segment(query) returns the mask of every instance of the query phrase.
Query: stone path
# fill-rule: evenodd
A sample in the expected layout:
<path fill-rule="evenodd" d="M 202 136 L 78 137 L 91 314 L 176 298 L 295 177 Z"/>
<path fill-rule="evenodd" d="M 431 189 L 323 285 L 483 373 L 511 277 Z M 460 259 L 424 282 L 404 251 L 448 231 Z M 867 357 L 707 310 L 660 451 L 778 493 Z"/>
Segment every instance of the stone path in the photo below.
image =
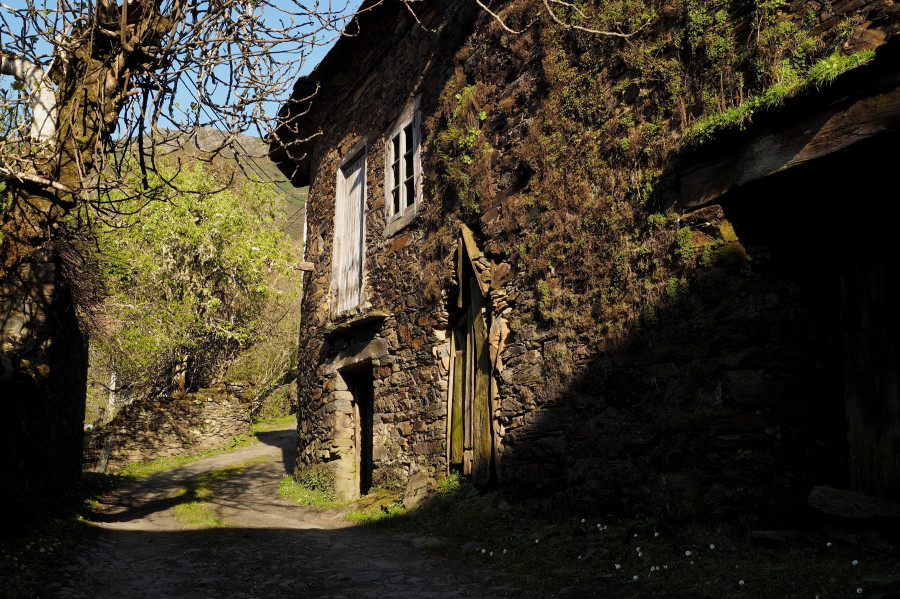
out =
<path fill-rule="evenodd" d="M 469 567 L 433 557 L 413 548 L 400 539 L 383 536 L 310 508 L 296 506 L 278 497 L 278 483 L 286 472 L 285 464 L 293 464 L 294 429 L 262 434 L 262 442 L 233 454 L 217 456 L 145 478 L 107 498 L 102 506 L 98 533 L 76 562 L 63 567 L 56 581 L 48 585 L 41 597 L 66 599 L 181 598 L 197 599 L 290 597 L 307 599 L 406 598 L 452 598 L 537 597 L 541 595 L 504 586 L 487 572 L 474 572 Z M 225 527 L 208 529 L 187 528 L 173 516 L 173 507 L 180 501 L 176 493 L 199 474 L 255 458 L 262 459 L 226 482 L 210 501 L 215 515 L 225 520 Z"/>

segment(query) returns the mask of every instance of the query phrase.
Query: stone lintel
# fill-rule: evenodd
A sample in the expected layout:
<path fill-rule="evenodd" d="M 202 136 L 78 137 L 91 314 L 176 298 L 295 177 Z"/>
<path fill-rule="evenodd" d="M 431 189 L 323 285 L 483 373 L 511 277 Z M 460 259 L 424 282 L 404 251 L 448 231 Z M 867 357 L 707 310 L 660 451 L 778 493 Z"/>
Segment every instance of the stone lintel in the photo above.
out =
<path fill-rule="evenodd" d="M 385 356 L 388 352 L 388 343 L 386 339 L 382 338 L 378 338 L 368 342 L 364 342 L 353 345 L 339 354 L 332 362 L 328 370 L 332 372 L 339 371 L 369 364 L 374 360 Z"/>

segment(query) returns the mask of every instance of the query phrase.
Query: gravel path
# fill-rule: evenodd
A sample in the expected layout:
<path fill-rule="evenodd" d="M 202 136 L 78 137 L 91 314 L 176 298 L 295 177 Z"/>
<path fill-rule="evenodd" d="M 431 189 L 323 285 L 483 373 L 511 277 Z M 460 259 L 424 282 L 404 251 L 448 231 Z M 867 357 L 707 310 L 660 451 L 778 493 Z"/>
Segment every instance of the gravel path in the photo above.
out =
<path fill-rule="evenodd" d="M 188 598 L 193 599 L 218 598 L 376 598 L 539 597 L 532 592 L 524 592 L 501 585 L 489 574 L 425 554 L 398 538 L 386 537 L 310 508 L 296 506 L 278 497 L 278 483 L 294 460 L 295 433 L 293 429 L 262 434 L 262 442 L 232 454 L 217 456 L 147 477 L 105 499 L 98 519 L 100 530 L 75 563 L 62 567 L 59 577 L 44 590 L 43 597 L 75 599 Z M 187 528 L 174 517 L 173 508 L 180 500 L 176 493 L 199 474 L 255 458 L 261 459 L 224 483 L 209 501 L 214 514 L 226 522 L 224 527 L 208 529 Z"/>

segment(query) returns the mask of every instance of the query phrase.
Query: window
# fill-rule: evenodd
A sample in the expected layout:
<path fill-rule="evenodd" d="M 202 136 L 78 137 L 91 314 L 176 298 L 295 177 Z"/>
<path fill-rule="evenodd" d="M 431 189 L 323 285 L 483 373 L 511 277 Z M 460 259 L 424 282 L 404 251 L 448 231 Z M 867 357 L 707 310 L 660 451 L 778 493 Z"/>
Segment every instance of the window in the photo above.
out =
<path fill-rule="evenodd" d="M 415 216 L 421 195 L 421 171 L 419 151 L 419 133 L 420 119 L 418 109 L 419 97 L 409 104 L 395 123 L 386 139 L 385 150 L 385 172 L 386 236 L 392 235 L 410 223 Z"/>
<path fill-rule="evenodd" d="M 408 122 L 401 131 L 394 135 L 391 140 L 391 214 L 401 214 L 415 204 L 415 181 L 414 156 L 416 148 L 413 122 Z"/>
<path fill-rule="evenodd" d="M 332 271 L 333 314 L 339 314 L 358 306 L 361 299 L 366 190 L 366 152 L 363 144 L 362 149 L 351 152 L 338 170 L 337 179 Z"/>

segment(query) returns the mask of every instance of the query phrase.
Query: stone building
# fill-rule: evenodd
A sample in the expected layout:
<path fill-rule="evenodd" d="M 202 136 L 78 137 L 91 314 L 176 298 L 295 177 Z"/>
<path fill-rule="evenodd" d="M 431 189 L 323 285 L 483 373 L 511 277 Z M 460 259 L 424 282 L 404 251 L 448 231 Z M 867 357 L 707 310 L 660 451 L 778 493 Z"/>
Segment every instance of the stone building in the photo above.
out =
<path fill-rule="evenodd" d="M 638 30 L 631 40 L 554 27 L 538 2 L 519 0 L 492 4 L 501 21 L 470 2 L 369 3 L 320 65 L 296 85 L 272 144 L 271 156 L 296 185 L 309 185 L 306 256 L 315 269 L 305 275 L 300 340 L 299 469 L 330 467 L 338 497 L 353 498 L 375 484 L 439 476 L 452 470 L 550 505 L 679 517 L 722 517 L 802 504 L 813 484 L 830 484 L 896 500 L 900 497 L 896 327 L 897 269 L 890 256 L 888 225 L 844 202 L 845 194 L 876 197 L 898 136 L 897 12 L 885 2 L 796 2 L 772 18 L 735 5 L 721 23 L 691 30 L 686 7 L 659 7 L 655 17 L 619 15 Z M 738 57 L 722 69 L 707 46 L 744 40 L 751 12 L 757 26 L 796 21 L 792 52 L 809 52 L 776 102 L 751 95 Z M 772 65 L 771 92 L 792 67 L 758 40 L 748 53 Z M 834 82 L 814 85 L 816 69 L 832 69 Z M 652 75 L 671 71 L 674 84 Z M 719 42 L 706 37 L 721 26 Z M 850 176 L 872 168 L 872 177 Z"/>

